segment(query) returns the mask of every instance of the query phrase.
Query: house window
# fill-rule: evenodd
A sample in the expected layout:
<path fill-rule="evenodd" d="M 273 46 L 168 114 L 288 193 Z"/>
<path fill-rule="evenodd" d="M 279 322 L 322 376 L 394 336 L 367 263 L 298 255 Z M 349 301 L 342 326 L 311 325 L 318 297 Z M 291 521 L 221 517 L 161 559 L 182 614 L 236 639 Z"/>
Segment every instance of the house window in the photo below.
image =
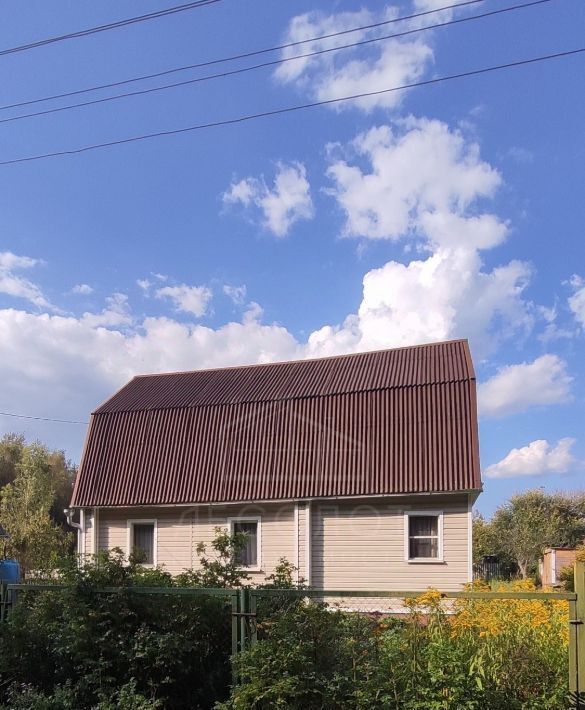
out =
<path fill-rule="evenodd" d="M 129 552 L 139 555 L 141 564 L 153 566 L 157 565 L 156 556 L 157 528 L 156 521 L 129 521 L 128 526 L 129 545 L 128 543 Z"/>
<path fill-rule="evenodd" d="M 240 566 L 250 569 L 260 569 L 261 529 L 260 518 L 243 518 L 239 519 L 229 519 L 231 534 L 241 534 L 245 535 L 245 542 L 243 547 L 237 555 L 236 560 Z"/>
<path fill-rule="evenodd" d="M 405 557 L 406 561 L 439 562 L 443 561 L 442 520 L 442 513 L 434 512 L 407 512 L 405 516 Z"/>

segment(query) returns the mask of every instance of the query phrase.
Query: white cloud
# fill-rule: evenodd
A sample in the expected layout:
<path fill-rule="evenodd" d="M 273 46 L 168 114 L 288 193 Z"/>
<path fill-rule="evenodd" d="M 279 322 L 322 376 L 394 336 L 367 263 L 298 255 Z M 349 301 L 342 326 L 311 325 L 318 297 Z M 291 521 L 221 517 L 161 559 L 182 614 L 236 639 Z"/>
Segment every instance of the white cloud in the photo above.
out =
<path fill-rule="evenodd" d="M 198 324 L 185 324 L 170 318 L 147 318 L 129 325 L 108 328 L 103 325 L 108 318 L 92 318 L 29 313 L 21 310 L 3 309 L 0 313 L 0 378 L 2 382 L 2 400 L 5 411 L 72 419 L 84 419 L 103 400 L 135 374 L 171 371 L 261 362 L 302 357 L 304 351 L 285 328 L 274 324 L 266 325 L 260 322 L 257 310 L 241 323 L 231 322 L 214 329 Z M 84 434 L 83 427 L 65 427 L 42 429 L 28 422 L 18 422 L 18 431 L 28 426 L 33 438 L 41 431 L 51 437 L 58 435 L 55 445 L 66 446 L 71 455 L 78 457 Z M 13 420 L 0 419 L 0 431 L 12 431 L 15 424 Z"/>
<path fill-rule="evenodd" d="M 344 351 L 387 347 L 469 336 L 477 356 L 485 356 L 508 336 L 530 332 L 536 311 L 523 296 L 533 270 L 528 263 L 513 261 L 490 270 L 485 270 L 480 251 L 498 246 L 506 237 L 509 228 L 496 215 L 476 210 L 478 202 L 492 196 L 501 182 L 500 174 L 480 158 L 478 144 L 467 140 L 460 131 L 451 131 L 444 123 L 410 118 L 394 127 L 380 126 L 360 135 L 347 148 L 335 147 L 329 151 L 341 150 L 351 157 L 335 161 L 328 170 L 335 186 L 329 191 L 345 214 L 344 236 L 374 239 L 407 240 L 428 256 L 403 263 L 393 260 L 365 275 L 362 301 L 356 314 L 349 315 L 341 325 L 324 327 L 310 336 L 309 347 L 314 353 L 331 354 Z"/>
<path fill-rule="evenodd" d="M 345 216 L 343 235 L 373 239 L 400 239 L 407 235 L 420 236 L 434 246 L 463 245 L 480 249 L 491 248 L 506 239 L 507 227 L 495 215 L 469 212 L 480 198 L 492 197 L 501 182 L 500 174 L 481 158 L 477 143 L 467 141 L 461 131 L 454 131 L 441 121 L 411 118 L 395 125 L 376 127 L 358 136 L 345 150 L 358 164 L 351 164 L 348 159 L 340 159 L 331 164 L 327 173 L 335 185 L 328 191 L 337 201 Z M 368 169 L 359 166 L 365 161 Z"/>
<path fill-rule="evenodd" d="M 478 401 L 480 414 L 486 416 L 499 417 L 522 412 L 533 406 L 541 406 L 564 403 L 571 399 L 570 386 L 573 378 L 567 373 L 566 363 L 555 355 L 547 354 L 537 358 L 532 362 L 510 365 L 500 368 L 495 376 L 478 386 Z"/>
<path fill-rule="evenodd" d="M 585 279 L 574 274 L 571 279 L 570 283 L 574 291 L 573 295 L 569 297 L 568 301 L 569 307 L 577 321 L 583 326 L 585 326 Z"/>
<path fill-rule="evenodd" d="M 202 286 L 189 286 L 185 284 L 174 286 L 168 286 L 162 287 L 156 290 L 156 294 L 157 298 L 169 298 L 174 304 L 176 309 L 182 311 L 193 314 L 197 317 L 201 317 L 205 315 L 212 297 L 212 292 L 209 288 Z"/>
<path fill-rule="evenodd" d="M 269 189 L 263 178 L 258 179 L 249 177 L 234 183 L 230 187 L 223 195 L 223 201 L 227 204 L 240 204 L 246 207 L 256 206 L 262 213 L 264 227 L 278 237 L 284 237 L 290 230 L 294 223 L 302 219 L 311 219 L 314 215 L 314 209 L 310 191 L 310 185 L 307 179 L 305 165 L 295 162 L 289 165 L 279 162 L 278 168 L 273 187 Z"/>
<path fill-rule="evenodd" d="M 278 67 L 273 75 L 282 84 L 292 84 L 315 100 L 325 101 L 336 98 L 378 91 L 411 83 L 420 78 L 433 59 L 433 53 L 427 38 L 420 37 L 379 41 L 365 46 L 326 53 L 285 62 Z M 297 42 L 395 18 L 398 13 L 397 8 L 387 5 L 378 13 L 363 9 L 357 12 L 345 12 L 329 15 L 316 11 L 294 17 L 289 24 L 283 43 Z M 282 58 L 297 57 L 312 51 L 320 51 L 390 34 L 389 25 L 330 38 L 286 48 L 282 52 Z M 401 103 L 406 91 L 396 91 L 332 105 L 338 110 L 354 106 L 368 112 L 377 107 L 392 108 Z M 402 28 L 420 26 L 428 22 L 421 19 Z"/>
<path fill-rule="evenodd" d="M 90 285 L 82 283 L 84 284 L 78 284 L 73 287 L 71 291 L 72 294 L 81 295 L 88 295 L 93 293 L 94 289 Z"/>
<path fill-rule="evenodd" d="M 546 440 L 537 440 L 521 448 L 515 448 L 510 451 L 507 456 L 498 463 L 488 466 L 484 473 L 487 478 L 506 478 L 526 476 L 535 476 L 549 474 L 562 474 L 568 472 L 579 464 L 571 451 L 576 440 L 568 437 L 559 440 L 556 446 L 552 447 Z"/>
<path fill-rule="evenodd" d="M 143 294 L 147 295 L 149 292 L 152 285 L 152 283 L 147 279 L 138 279 L 137 278 L 136 283 L 143 293 Z"/>
<path fill-rule="evenodd" d="M 425 260 L 414 260 L 407 264 L 391 261 L 379 269 L 373 269 L 364 276 L 362 301 L 356 314 L 349 315 L 340 326 L 325 326 L 310 335 L 308 345 L 312 353 L 321 355 L 407 345 L 459 337 L 469 337 L 477 355 L 484 355 L 494 347 L 498 340 L 516 332 L 527 330 L 531 326 L 532 318 L 522 296 L 529 274 L 527 266 L 520 262 L 513 262 L 490 271 L 484 271 L 478 253 L 470 250 L 441 248 Z"/>
<path fill-rule="evenodd" d="M 0 252 L 0 292 L 12 297 L 25 299 L 38 307 L 52 308 L 39 287 L 28 279 L 16 273 L 16 272 L 30 269 L 41 263 L 40 261 L 26 256 L 20 256 L 16 255 L 11 252 Z"/>
<path fill-rule="evenodd" d="M 242 305 L 246 299 L 247 289 L 245 285 L 237 286 L 227 284 L 223 286 L 223 293 L 231 299 L 234 304 L 238 305 Z"/>
<path fill-rule="evenodd" d="M 87 326 L 91 328 L 96 328 L 100 327 L 107 328 L 115 328 L 130 325 L 133 320 L 131 315 L 127 295 L 120 293 L 115 293 L 106 299 L 106 307 L 99 313 L 85 312 L 80 320 Z"/>

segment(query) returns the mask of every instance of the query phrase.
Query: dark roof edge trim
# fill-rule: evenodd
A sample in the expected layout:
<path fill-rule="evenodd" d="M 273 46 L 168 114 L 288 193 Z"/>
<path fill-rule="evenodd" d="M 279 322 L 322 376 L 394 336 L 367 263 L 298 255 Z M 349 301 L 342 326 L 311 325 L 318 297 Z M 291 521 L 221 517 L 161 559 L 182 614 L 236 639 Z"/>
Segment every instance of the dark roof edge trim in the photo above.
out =
<path fill-rule="evenodd" d="M 178 508 L 224 506 L 237 506 L 255 504 L 279 504 L 305 502 L 338 501 L 342 502 L 354 500 L 424 497 L 461 496 L 483 492 L 483 487 L 471 488 L 436 491 L 408 492 L 379 494 L 366 494 L 346 496 L 330 496 L 287 498 L 257 499 L 245 499 L 234 501 L 216 501 L 185 503 L 140 503 L 105 505 L 92 505 L 72 504 L 71 507 L 76 509 L 87 508 L 112 509 L 161 508 Z"/>

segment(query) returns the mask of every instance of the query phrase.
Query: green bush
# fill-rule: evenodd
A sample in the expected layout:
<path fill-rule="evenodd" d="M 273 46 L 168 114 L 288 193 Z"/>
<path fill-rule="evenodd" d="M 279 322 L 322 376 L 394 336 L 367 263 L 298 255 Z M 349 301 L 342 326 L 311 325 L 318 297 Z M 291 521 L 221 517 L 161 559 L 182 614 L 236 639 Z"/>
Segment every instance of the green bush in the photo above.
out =
<path fill-rule="evenodd" d="M 400 620 L 335 610 L 313 603 L 286 607 L 265 623 L 265 632 L 257 644 L 236 659 L 235 665 L 240 681 L 228 701 L 218 704 L 219 710 L 266 710 L 274 708 L 300 708 L 308 710 L 561 710 L 567 707 L 567 639 L 568 617 L 565 603 L 534 601 L 461 601 L 451 616 L 442 610 L 440 593 L 430 591 L 417 600 L 408 601 L 408 613 Z"/>
<path fill-rule="evenodd" d="M 266 710 L 285 708 L 308 710 L 559 710 L 567 707 L 568 610 L 566 602 L 546 600 L 456 600 L 451 616 L 444 613 L 440 594 L 431 589 L 416 600 L 407 600 L 402 619 L 346 612 L 279 591 L 304 586 L 296 582 L 297 570 L 284 559 L 263 586 L 272 593 L 258 600 L 258 643 L 233 660 L 239 683 L 231 689 L 231 606 L 228 597 L 167 595 L 163 589 L 180 586 L 239 587 L 246 578 L 233 562 L 241 541 L 220 531 L 209 552 L 200 547 L 201 563 L 198 569 L 173 578 L 163 570 L 143 568 L 136 557 L 127 562 L 118 550 L 79 568 L 72 560 L 58 569 L 57 578 L 66 589 L 23 592 L 6 623 L 0 625 L 0 710 L 180 710 L 206 708 L 221 710 Z M 530 581 L 508 584 L 515 591 L 533 591 Z M 152 594 L 135 593 L 135 586 L 163 588 Z M 99 591 L 104 587 L 115 587 L 115 592 Z"/>
<path fill-rule="evenodd" d="M 169 596 L 132 593 L 132 586 L 171 587 L 175 582 L 165 571 L 144 568 L 134 559 L 127 565 L 120 550 L 79 568 L 70 562 L 59 571 L 59 580 L 68 586 L 61 590 L 22 592 L 7 622 L 0 626 L 0 703 L 8 707 L 98 709 L 171 707 L 176 709 L 211 708 L 218 699 L 227 697 L 231 680 L 231 606 L 228 598 L 205 596 Z M 100 593 L 100 587 L 118 587 L 115 593 Z M 117 698 L 113 705 L 104 704 L 107 698 Z"/>

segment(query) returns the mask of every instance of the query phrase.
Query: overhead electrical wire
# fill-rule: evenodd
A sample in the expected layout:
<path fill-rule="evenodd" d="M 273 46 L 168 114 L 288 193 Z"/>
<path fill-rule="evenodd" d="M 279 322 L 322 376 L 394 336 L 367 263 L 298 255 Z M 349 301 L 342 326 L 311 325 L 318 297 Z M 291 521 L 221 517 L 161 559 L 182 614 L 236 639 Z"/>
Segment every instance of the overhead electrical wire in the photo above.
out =
<path fill-rule="evenodd" d="M 196 0 L 196 1 L 149 13 L 106 24 L 84 29 L 79 31 L 43 39 L 27 44 L 0 50 L 0 56 L 5 56 L 11 54 L 27 51 L 39 47 L 72 39 L 84 37 L 110 30 L 143 22 L 210 5 L 222 1 L 220 0 Z"/>
<path fill-rule="evenodd" d="M 10 417 L 22 419 L 51 422 L 71 424 L 87 425 L 89 423 L 87 421 L 83 421 L 60 419 L 45 417 L 26 415 L 4 412 L 0 412 L 0 416 Z"/>
<path fill-rule="evenodd" d="M 59 99 L 109 88 L 113 88 L 131 83 L 152 79 L 171 74 L 189 70 L 204 68 L 215 65 L 253 57 L 264 54 L 278 51 L 314 42 L 346 35 L 351 33 L 378 28 L 403 21 L 414 19 L 461 7 L 477 4 L 486 0 L 465 0 L 464 2 L 452 4 L 437 8 L 356 27 L 275 46 L 192 64 L 114 82 L 94 86 L 63 93 L 1 106 L 0 110 L 4 110 L 21 107 L 41 102 Z"/>
<path fill-rule="evenodd" d="M 121 99 L 144 95 L 212 80 L 240 74 L 254 70 L 279 65 L 291 61 L 320 55 L 391 39 L 402 37 L 422 32 L 480 19 L 551 2 L 553 0 L 531 0 L 524 3 L 506 7 L 476 15 L 469 16 L 387 35 L 362 40 L 349 44 L 321 49 L 307 53 L 273 60 L 266 62 L 182 81 L 91 100 L 0 119 L 0 124 L 51 114 L 104 103 Z"/>
<path fill-rule="evenodd" d="M 585 52 L 585 47 L 506 63 L 434 78 L 379 90 L 291 106 L 240 116 L 233 118 L 204 123 L 186 127 L 161 131 L 85 146 L 79 148 L 63 150 L 8 160 L 0 161 L 0 166 L 4 166 L 70 155 L 74 155 L 99 149 L 167 136 L 247 122 L 258 119 L 300 111 L 312 108 L 382 95 L 397 91 L 426 86 L 488 73 L 580 54 Z"/>

